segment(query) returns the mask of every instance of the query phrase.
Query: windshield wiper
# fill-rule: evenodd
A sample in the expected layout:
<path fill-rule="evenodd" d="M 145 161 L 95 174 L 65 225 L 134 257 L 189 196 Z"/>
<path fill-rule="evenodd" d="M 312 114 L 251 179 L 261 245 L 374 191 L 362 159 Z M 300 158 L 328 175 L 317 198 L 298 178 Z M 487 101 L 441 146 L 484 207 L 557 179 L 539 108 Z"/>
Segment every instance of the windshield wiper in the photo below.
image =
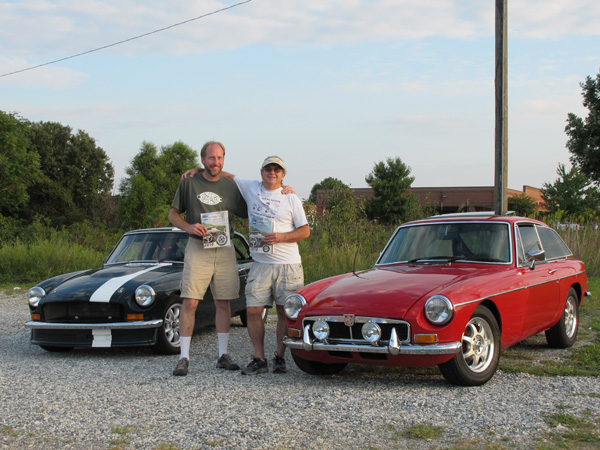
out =
<path fill-rule="evenodd" d="M 429 256 L 423 257 L 413 259 L 408 261 L 408 264 L 426 264 L 430 261 L 432 262 L 436 261 L 453 262 L 459 260 L 464 260 L 464 257 L 448 256 Z"/>

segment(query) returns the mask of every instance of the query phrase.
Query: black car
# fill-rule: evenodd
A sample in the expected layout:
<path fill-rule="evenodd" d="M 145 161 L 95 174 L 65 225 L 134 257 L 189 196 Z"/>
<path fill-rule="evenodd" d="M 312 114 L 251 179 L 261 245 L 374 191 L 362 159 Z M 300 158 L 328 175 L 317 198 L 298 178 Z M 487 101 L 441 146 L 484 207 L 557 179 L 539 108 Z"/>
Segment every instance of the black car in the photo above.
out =
<path fill-rule="evenodd" d="M 49 351 L 63 351 L 78 347 L 106 347 L 151 346 L 160 354 L 179 354 L 179 317 L 181 308 L 180 287 L 184 254 L 189 235 L 178 228 L 154 228 L 131 231 L 124 234 L 100 268 L 59 275 L 42 282 L 29 290 L 29 306 L 32 320 L 26 323 L 26 328 L 31 329 L 31 342 Z M 238 315 L 246 326 L 246 319 L 244 288 L 248 272 L 252 264 L 247 240 L 240 233 L 234 233 L 231 244 L 235 246 L 240 284 L 240 298 L 231 302 L 232 317 Z M 196 328 L 214 324 L 215 307 L 209 288 L 204 300 L 199 302 L 196 314 Z"/>

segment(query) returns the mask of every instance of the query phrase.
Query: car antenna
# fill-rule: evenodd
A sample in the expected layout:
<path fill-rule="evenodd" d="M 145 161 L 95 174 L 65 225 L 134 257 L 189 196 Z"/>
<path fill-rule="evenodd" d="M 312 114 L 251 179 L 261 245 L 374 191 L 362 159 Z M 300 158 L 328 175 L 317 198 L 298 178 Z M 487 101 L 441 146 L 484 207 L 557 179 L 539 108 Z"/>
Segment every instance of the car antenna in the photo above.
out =
<path fill-rule="evenodd" d="M 358 253 L 360 248 L 360 243 L 357 247 L 354 258 L 353 269 L 353 273 L 356 277 L 357 276 L 356 271 L 356 265 Z"/>

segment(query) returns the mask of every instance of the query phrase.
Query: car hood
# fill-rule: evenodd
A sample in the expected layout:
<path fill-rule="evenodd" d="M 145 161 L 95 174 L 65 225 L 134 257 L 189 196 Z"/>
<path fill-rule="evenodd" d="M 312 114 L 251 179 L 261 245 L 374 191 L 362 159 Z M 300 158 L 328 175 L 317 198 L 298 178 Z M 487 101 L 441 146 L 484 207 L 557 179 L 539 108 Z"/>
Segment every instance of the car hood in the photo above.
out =
<path fill-rule="evenodd" d="M 350 314 L 370 316 L 403 318 L 408 310 L 420 300 L 424 301 L 434 294 L 447 295 L 452 302 L 451 291 L 461 289 L 461 300 L 465 299 L 464 292 L 467 285 L 473 286 L 473 295 L 480 295 L 486 274 L 491 273 L 493 269 L 467 267 L 428 265 L 416 266 L 405 265 L 401 266 L 380 267 L 366 271 L 335 277 L 310 284 L 300 291 L 309 304 L 302 310 L 305 315 L 331 315 Z"/>
<path fill-rule="evenodd" d="M 129 264 L 112 266 L 80 272 L 58 284 L 40 285 L 47 291 L 43 302 L 60 301 L 88 300 L 92 302 L 108 302 L 115 293 L 121 294 L 128 291 L 132 291 L 141 284 L 155 284 L 161 277 L 174 272 L 173 264 L 168 263 L 162 264 Z"/>

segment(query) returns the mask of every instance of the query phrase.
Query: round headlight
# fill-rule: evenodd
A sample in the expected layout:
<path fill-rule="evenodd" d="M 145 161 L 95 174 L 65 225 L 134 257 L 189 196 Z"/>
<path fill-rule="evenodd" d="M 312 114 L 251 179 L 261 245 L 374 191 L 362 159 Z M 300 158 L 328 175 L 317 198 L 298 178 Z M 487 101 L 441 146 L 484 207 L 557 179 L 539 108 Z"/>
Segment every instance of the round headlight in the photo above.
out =
<path fill-rule="evenodd" d="M 325 320 L 317 319 L 313 324 L 312 330 L 315 338 L 321 341 L 326 340 L 329 336 L 330 329 L 328 324 Z"/>
<path fill-rule="evenodd" d="M 443 325 L 449 322 L 453 316 L 453 306 L 449 299 L 440 295 L 435 295 L 430 298 L 427 301 L 424 308 L 424 314 L 428 321 L 435 325 Z"/>
<path fill-rule="evenodd" d="M 371 321 L 367 321 L 362 327 L 362 335 L 365 340 L 371 343 L 375 343 L 379 341 L 382 333 L 379 325 Z"/>
<path fill-rule="evenodd" d="M 285 313 L 288 318 L 292 320 L 296 320 L 300 311 L 305 304 L 306 306 L 306 301 L 302 295 L 298 294 L 290 294 L 286 299 L 284 306 Z"/>
<path fill-rule="evenodd" d="M 145 285 L 140 285 L 136 290 L 135 295 L 135 299 L 139 306 L 148 306 L 152 304 L 155 300 L 156 294 L 152 287 Z"/>
<path fill-rule="evenodd" d="M 46 293 L 44 289 L 40 287 L 36 286 L 32 288 L 31 288 L 28 293 L 28 298 L 29 304 L 33 307 L 37 307 L 42 298 L 46 295 Z"/>

